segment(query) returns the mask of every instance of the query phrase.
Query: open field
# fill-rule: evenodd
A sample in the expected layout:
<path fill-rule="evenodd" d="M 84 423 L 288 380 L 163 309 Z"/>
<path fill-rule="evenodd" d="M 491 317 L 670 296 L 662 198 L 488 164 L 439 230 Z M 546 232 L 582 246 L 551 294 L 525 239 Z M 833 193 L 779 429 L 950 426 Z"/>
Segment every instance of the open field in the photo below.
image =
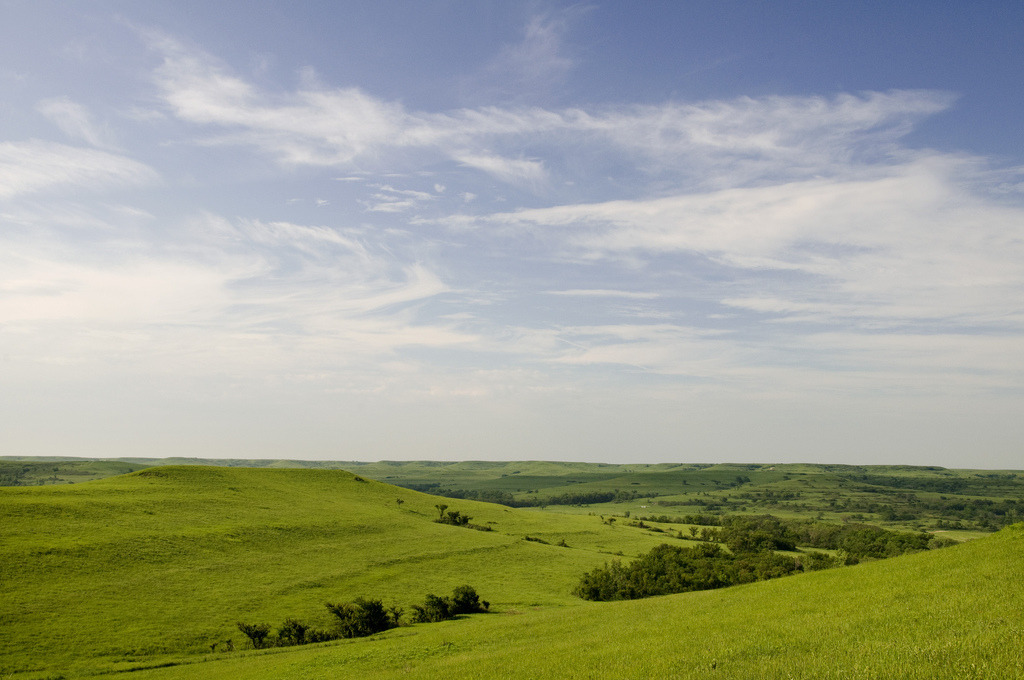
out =
<path fill-rule="evenodd" d="M 653 529 L 682 529 L 682 525 L 631 526 L 602 520 L 603 509 L 640 508 L 640 500 L 553 512 L 437 497 L 371 480 L 364 470 L 265 469 L 183 466 L 151 468 L 83 484 L 0 488 L 0 631 L 0 678 L 76 677 L 170 664 L 132 677 L 314 678 L 319 677 L 702 677 L 713 667 L 723 677 L 1014 677 L 1020 676 L 1024 529 L 1018 525 L 984 539 L 936 551 L 720 590 L 614 603 L 584 602 L 570 593 L 581 574 L 621 554 L 628 559 L 664 542 L 692 544 Z M 444 594 L 460 584 L 472 584 L 495 612 L 444 623 L 403 627 L 369 639 L 246 652 L 236 621 L 279 623 L 292 616 L 324 628 L 331 622 L 323 603 L 368 595 L 406 608 L 430 593 Z M 489 532 L 437 524 L 439 503 L 464 512 Z M 801 480 L 797 473 L 775 469 L 772 483 Z M 1009 485 L 1015 477 L 992 479 Z"/>

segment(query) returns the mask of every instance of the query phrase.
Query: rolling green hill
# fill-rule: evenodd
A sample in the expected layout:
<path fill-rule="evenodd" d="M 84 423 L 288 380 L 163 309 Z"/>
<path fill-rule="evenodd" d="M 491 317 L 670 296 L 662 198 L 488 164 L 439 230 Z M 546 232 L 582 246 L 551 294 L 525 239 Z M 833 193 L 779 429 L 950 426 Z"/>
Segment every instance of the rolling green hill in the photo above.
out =
<path fill-rule="evenodd" d="M 569 594 L 580 575 L 618 554 L 636 555 L 673 538 L 587 514 L 560 514 L 434 497 L 337 470 L 180 467 L 151 468 L 85 484 L 0 488 L 0 679 L 75 677 L 166 665 L 133 673 L 132 678 L 507 677 L 835 677 L 1022 677 L 1024 601 L 1024 529 L 1019 524 L 990 537 L 951 548 L 723 590 L 616 603 L 586 603 Z M 450 622 L 399 628 L 369 639 L 246 652 L 236 621 L 280 623 L 288 616 L 326 627 L 329 616 L 322 603 L 368 596 L 406 607 L 430 592 L 442 594 L 466 582 L 492 603 L 493 612 Z M 441 503 L 470 515 L 485 532 L 434 523 Z M 224 651 L 229 637 L 238 651 Z"/>
<path fill-rule="evenodd" d="M 591 516 L 553 516 L 489 504 L 441 499 L 334 470 L 163 467 L 76 485 L 0 489 L 0 514 L 4 519 L 0 542 L 0 676 L 27 671 L 83 673 L 199 653 L 230 638 L 241 644 L 236 620 L 280 622 L 290 615 L 327 625 L 324 603 L 371 595 L 404 606 L 468 582 L 499 609 L 561 605 L 576 602 L 569 592 L 581 572 L 604 563 L 612 553 L 638 554 L 665 540 L 657 535 L 621 526 L 610 526 Z M 434 523 L 439 502 L 473 516 L 473 523 L 494 529 L 486 532 Z M 523 540 L 528 535 L 550 543 Z M 570 547 L 552 545 L 564 540 Z"/>

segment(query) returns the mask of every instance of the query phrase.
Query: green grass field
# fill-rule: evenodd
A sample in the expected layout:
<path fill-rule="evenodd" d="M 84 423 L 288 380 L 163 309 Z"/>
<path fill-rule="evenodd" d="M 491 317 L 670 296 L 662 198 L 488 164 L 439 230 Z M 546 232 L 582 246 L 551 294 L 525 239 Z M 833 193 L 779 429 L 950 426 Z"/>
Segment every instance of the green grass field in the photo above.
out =
<path fill-rule="evenodd" d="M 623 602 L 478 615 L 467 620 L 395 630 L 376 639 L 208 658 L 199 663 L 137 673 L 137 677 L 152 680 L 195 678 L 236 678 L 245 679 L 349 677 L 372 678 L 721 678 L 924 679 L 1008 679 L 1024 677 L 1024 598 L 1021 593 L 1024 527 L 1018 525 L 989 538 L 948 549 L 726 589 Z"/>
<path fill-rule="evenodd" d="M 989 537 L 951 548 L 723 590 L 616 603 L 583 602 L 569 593 L 581 574 L 620 553 L 631 557 L 671 538 L 585 513 L 567 514 L 434 497 L 337 470 L 182 467 L 153 468 L 81 484 L 2 488 L 0 494 L 0 678 L 78 677 L 165 665 L 131 674 L 137 678 L 502 677 L 835 677 L 1021 677 L 1024 531 L 1019 524 Z M 441 594 L 468 582 L 495 611 L 451 622 L 403 627 L 370 639 L 246 652 L 236 621 L 279 623 L 290 616 L 324 627 L 330 622 L 323 603 L 369 595 L 406 608 L 429 592 Z M 472 515 L 474 524 L 493 527 L 486 532 L 434 523 L 439 502 Z M 528 534 L 551 544 L 523 540 Z M 237 651 L 223 651 L 231 638 Z"/>
<path fill-rule="evenodd" d="M 1 654 L 2 673 L 60 670 L 79 674 L 112 667 L 130 667 L 142 660 L 202 653 L 214 642 L 241 638 L 234 625 L 238 619 L 279 623 L 289 615 L 327 625 L 325 602 L 371 595 L 405 607 L 431 592 L 442 594 L 465 582 L 475 586 L 483 597 L 502 609 L 562 605 L 575 602 L 569 591 L 581 572 L 604 563 L 614 551 L 636 555 L 665 540 L 649 532 L 603 524 L 598 517 L 549 515 L 488 504 L 438 498 L 360 478 L 342 471 L 174 467 L 155 468 L 85 484 L 2 489 L 0 502 L 4 524 L 0 548 Z M 473 516 L 473 523 L 493 527 L 490 533 L 434 523 L 439 501 Z M 526 535 L 568 543 L 569 549 L 523 540 Z"/>

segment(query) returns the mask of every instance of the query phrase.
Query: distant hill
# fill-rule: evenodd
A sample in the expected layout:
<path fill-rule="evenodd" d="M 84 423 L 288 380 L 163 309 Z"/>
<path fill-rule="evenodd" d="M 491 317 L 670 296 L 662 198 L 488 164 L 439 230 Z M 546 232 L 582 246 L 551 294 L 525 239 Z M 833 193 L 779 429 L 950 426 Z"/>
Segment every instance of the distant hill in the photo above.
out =
<path fill-rule="evenodd" d="M 620 464 L 536 461 L 391 461 L 369 462 L 176 458 L 170 459 L 42 459 L 0 457 L 0 486 L 81 483 L 159 465 L 193 465 L 271 469 L 344 469 L 368 478 L 447 497 L 495 502 L 511 506 L 557 506 L 558 511 L 674 517 L 697 514 L 761 513 L 838 522 L 869 522 L 906 530 L 941 531 L 958 540 L 973 538 L 1024 519 L 1024 471 L 954 470 L 933 466 L 882 465 L 698 463 Z"/>

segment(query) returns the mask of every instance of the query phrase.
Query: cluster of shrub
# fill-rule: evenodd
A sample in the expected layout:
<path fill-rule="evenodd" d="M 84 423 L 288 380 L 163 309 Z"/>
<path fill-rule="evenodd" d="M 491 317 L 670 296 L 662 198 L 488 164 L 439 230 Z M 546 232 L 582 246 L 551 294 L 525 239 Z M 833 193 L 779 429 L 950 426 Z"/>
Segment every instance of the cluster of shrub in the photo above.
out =
<path fill-rule="evenodd" d="M 572 593 L 584 599 L 600 601 L 634 599 L 666 594 L 713 589 L 783 576 L 801 570 L 800 564 L 790 557 L 769 552 L 740 555 L 727 553 L 719 544 L 707 543 L 690 548 L 662 544 L 627 565 L 615 560 L 582 576 Z"/>
<path fill-rule="evenodd" d="M 692 515 L 671 518 L 663 515 L 637 518 L 641 521 L 684 523 L 703 527 L 691 526 L 690 533 L 686 538 L 725 543 L 731 551 L 741 553 L 769 550 L 795 550 L 797 545 L 823 549 L 841 551 L 845 564 L 852 564 L 862 559 L 877 559 L 956 544 L 952 539 L 940 538 L 925 532 L 902 532 L 865 524 L 850 524 L 840 525 L 808 520 L 785 520 L 769 515 Z"/>
<path fill-rule="evenodd" d="M 550 497 L 543 501 L 538 499 L 536 505 L 561 505 L 576 506 L 610 502 L 623 503 L 646 497 L 654 497 L 657 493 L 648 491 L 642 493 L 632 490 L 622 490 L 616 489 L 611 492 L 572 492 Z"/>
<path fill-rule="evenodd" d="M 448 507 L 446 504 L 439 504 L 434 507 L 439 510 L 439 517 L 434 522 L 456 526 L 470 528 L 481 531 L 490 531 L 494 530 L 490 526 L 473 524 L 469 521 L 473 518 L 456 510 L 450 510 L 446 511 Z"/>
<path fill-rule="evenodd" d="M 4 464 L 0 463 L 0 486 L 21 486 L 26 473 L 32 469 L 30 465 L 16 464 Z"/>
<path fill-rule="evenodd" d="M 644 521 L 666 523 L 698 525 L 703 526 L 721 526 L 722 515 L 708 514 L 696 514 L 669 516 L 661 513 L 661 515 L 639 516 L 637 519 Z"/>
<path fill-rule="evenodd" d="M 1024 479 L 1013 473 L 974 474 L 970 478 L 937 479 L 859 474 L 848 476 L 838 482 L 838 486 L 862 493 L 867 497 L 834 497 L 827 500 L 829 510 L 848 513 L 851 519 L 862 520 L 864 514 L 875 515 L 885 522 L 907 522 L 936 519 L 936 527 L 987 530 L 993 531 L 1024 519 L 1024 499 L 1015 498 L 1024 488 Z M 815 509 L 811 503 L 792 504 L 807 497 L 802 491 L 768 489 L 763 491 L 741 492 L 732 497 L 688 498 L 684 500 L 658 500 L 653 503 L 664 507 L 699 506 L 705 513 L 742 512 L 753 506 L 776 507 L 782 504 L 806 510 Z M 951 496 L 919 498 L 913 491 L 947 493 Z M 1002 496 L 999 500 L 963 497 L 972 494 L 978 496 Z"/>
<path fill-rule="evenodd" d="M 577 506 L 611 502 L 628 502 L 644 497 L 651 497 L 657 494 L 650 492 L 641 493 L 631 490 L 595 491 L 572 492 L 541 498 L 516 499 L 509 491 L 499 490 L 444 489 L 437 483 L 417 484 L 412 483 L 403 485 L 407 488 L 449 498 L 489 502 L 517 508 L 530 507 L 540 507 L 551 505 Z"/>
<path fill-rule="evenodd" d="M 59 467 L 55 467 L 50 463 L 14 463 L 6 464 L 0 463 L 0 486 L 26 486 L 30 484 L 44 485 L 48 482 L 55 483 L 59 481 L 58 472 L 65 474 L 75 474 L 75 472 L 66 470 L 60 471 Z M 27 476 L 31 476 L 36 478 L 34 482 L 28 481 Z"/>
<path fill-rule="evenodd" d="M 690 549 L 663 544 L 625 566 L 618 561 L 584 574 L 574 591 L 577 596 L 591 600 L 633 599 L 656 595 L 712 589 L 774 578 L 802 571 L 811 571 L 853 564 L 867 558 L 882 558 L 955 544 L 953 540 L 936 538 L 930 534 L 892 531 L 869 525 L 834 525 L 803 520 L 784 520 L 768 515 L 758 516 L 726 516 L 719 519 L 718 526 L 691 527 L 691 536 L 708 542 Z M 804 552 L 794 558 L 775 551 L 797 551 L 797 545 L 836 550 L 836 555 L 815 551 Z M 725 551 L 717 542 L 725 543 L 730 552 Z M 662 518 L 641 518 L 650 521 L 658 521 Z"/>
<path fill-rule="evenodd" d="M 358 598 L 352 602 L 340 603 L 325 603 L 326 607 L 336 619 L 334 627 L 330 630 L 316 629 L 293 618 L 287 618 L 274 635 L 270 624 L 237 622 L 237 627 L 249 640 L 253 648 L 258 649 L 269 647 L 300 645 L 345 638 L 367 637 L 405 624 L 403 610 L 398 607 L 385 607 L 381 600 Z M 481 600 L 473 587 L 466 585 L 455 588 L 450 598 L 428 594 L 422 604 L 412 605 L 412 612 L 409 623 L 430 623 L 453 619 L 460 615 L 489 611 L 490 603 Z M 227 645 L 233 648 L 229 640 Z"/>
<path fill-rule="evenodd" d="M 735 516 L 723 517 L 718 537 L 736 553 L 763 550 L 795 550 L 797 545 L 840 551 L 844 554 L 846 563 L 851 564 L 862 559 L 880 559 L 955 544 L 953 540 L 936 537 L 926 532 L 906 532 L 885 529 L 874 525 L 860 524 L 837 525 L 807 520 L 782 520 L 769 515 L 757 516 Z"/>

